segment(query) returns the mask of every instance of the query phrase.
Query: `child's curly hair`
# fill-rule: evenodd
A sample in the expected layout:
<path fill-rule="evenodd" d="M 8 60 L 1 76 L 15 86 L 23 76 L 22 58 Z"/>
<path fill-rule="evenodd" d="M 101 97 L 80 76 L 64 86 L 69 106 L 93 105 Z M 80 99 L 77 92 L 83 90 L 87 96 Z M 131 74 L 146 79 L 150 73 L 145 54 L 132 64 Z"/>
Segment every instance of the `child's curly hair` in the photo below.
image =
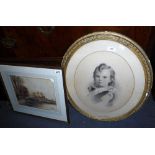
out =
<path fill-rule="evenodd" d="M 97 72 L 101 72 L 100 73 L 104 70 L 109 70 L 110 72 L 110 83 L 107 85 L 114 87 L 115 83 L 115 71 L 109 66 L 104 63 L 103 63 L 99 65 L 95 68 L 95 69 L 93 73 L 93 77 L 95 80 L 95 76 Z"/>

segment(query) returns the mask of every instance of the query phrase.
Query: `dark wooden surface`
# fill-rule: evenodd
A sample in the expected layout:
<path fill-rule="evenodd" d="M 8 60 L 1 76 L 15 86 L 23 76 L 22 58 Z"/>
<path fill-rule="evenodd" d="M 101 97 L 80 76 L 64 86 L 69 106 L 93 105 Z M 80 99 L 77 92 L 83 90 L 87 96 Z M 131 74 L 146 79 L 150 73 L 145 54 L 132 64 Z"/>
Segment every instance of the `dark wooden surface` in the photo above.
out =
<path fill-rule="evenodd" d="M 139 27 L 134 26 L 130 27 L 130 26 L 123 27 L 119 26 L 113 27 L 115 26 L 91 26 L 87 27 L 83 26 L 78 27 L 74 26 L 73 27 L 57 26 L 51 29 L 48 27 L 36 27 L 38 26 L 30 27 L 21 27 L 15 26 L 17 27 L 0 27 L 0 64 L 14 64 L 18 65 L 21 64 L 28 65 L 51 66 L 60 67 L 61 61 L 63 56 L 67 50 L 70 45 L 76 40 L 81 37 L 89 33 L 100 31 L 112 31 L 116 32 L 121 33 L 129 37 L 138 43 L 146 52 L 151 61 L 154 70 L 155 67 L 154 59 L 155 55 L 154 53 L 155 47 L 155 27 L 147 27 L 143 26 Z M 1 91 L 1 96 L 5 96 L 4 95 L 2 88 L 0 83 Z M 153 94 L 155 94 L 155 89 L 153 86 Z"/>
<path fill-rule="evenodd" d="M 109 27 L 111 26 L 103 27 L 99 26 L 101 27 L 93 26 L 95 27 L 54 27 L 54 29 L 48 34 L 41 31 L 40 31 L 39 27 L 0 27 L 0 40 L 4 40 L 6 38 L 10 38 L 14 39 L 15 43 L 15 44 L 12 48 L 8 48 L 4 46 L 1 42 L 0 47 L 0 51 L 1 49 L 0 56 L 2 58 L 9 58 L 7 57 L 16 58 L 29 58 L 34 59 L 38 58 L 57 57 L 61 58 L 72 43 L 80 37 L 89 33 L 95 32 L 98 31 L 113 31 L 121 33 L 131 38 L 140 44 L 148 54 L 149 56 L 150 40 L 152 35 L 153 27 Z"/>

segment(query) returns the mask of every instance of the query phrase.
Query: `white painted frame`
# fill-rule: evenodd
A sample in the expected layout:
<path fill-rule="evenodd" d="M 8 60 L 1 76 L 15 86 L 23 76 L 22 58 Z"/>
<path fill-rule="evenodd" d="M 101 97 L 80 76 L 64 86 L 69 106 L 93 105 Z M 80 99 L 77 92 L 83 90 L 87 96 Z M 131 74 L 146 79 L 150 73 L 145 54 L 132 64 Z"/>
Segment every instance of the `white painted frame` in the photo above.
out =
<path fill-rule="evenodd" d="M 2 78 L 3 81 L 5 86 L 11 103 L 14 111 L 21 112 L 34 115 L 48 118 L 53 119 L 59 120 L 67 122 L 67 117 L 66 108 L 64 91 L 62 74 L 62 70 L 60 69 L 52 69 L 40 68 L 32 67 L 14 66 L 4 65 L 0 65 L 0 70 Z M 11 75 L 18 76 L 30 77 L 47 79 L 53 81 L 54 79 L 54 89 L 56 101 L 57 108 L 48 110 L 31 107 L 19 104 L 18 101 L 12 82 L 10 78 Z"/>

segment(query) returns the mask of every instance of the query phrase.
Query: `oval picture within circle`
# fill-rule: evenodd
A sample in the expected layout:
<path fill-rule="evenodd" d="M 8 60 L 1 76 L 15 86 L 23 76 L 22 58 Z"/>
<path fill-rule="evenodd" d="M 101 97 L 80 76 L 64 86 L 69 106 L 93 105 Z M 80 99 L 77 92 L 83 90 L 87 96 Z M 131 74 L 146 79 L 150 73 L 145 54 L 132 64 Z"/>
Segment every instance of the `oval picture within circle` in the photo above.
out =
<path fill-rule="evenodd" d="M 112 52 L 104 51 L 98 51 L 100 52 L 95 52 L 86 56 L 86 57 L 81 60 L 76 69 L 74 85 L 77 95 L 83 105 L 84 104 L 87 108 L 88 112 L 92 111 L 92 113 L 94 112 L 100 114 L 107 113 L 118 110 L 126 104 L 127 104 L 131 97 L 134 89 L 135 79 L 134 81 L 134 76 L 129 64 L 128 63 L 124 58 L 117 54 Z"/>

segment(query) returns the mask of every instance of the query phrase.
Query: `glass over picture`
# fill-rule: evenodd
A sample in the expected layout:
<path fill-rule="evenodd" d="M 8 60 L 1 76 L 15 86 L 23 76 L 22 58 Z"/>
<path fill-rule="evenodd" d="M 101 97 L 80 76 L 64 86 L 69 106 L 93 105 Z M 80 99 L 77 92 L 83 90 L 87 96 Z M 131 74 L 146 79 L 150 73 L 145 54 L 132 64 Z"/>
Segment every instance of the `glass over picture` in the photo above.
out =
<path fill-rule="evenodd" d="M 33 107 L 47 110 L 52 109 L 56 109 L 56 101 L 54 89 L 54 80 L 38 78 L 29 77 L 17 76 L 10 76 L 15 92 L 18 102 L 21 105 Z"/>

